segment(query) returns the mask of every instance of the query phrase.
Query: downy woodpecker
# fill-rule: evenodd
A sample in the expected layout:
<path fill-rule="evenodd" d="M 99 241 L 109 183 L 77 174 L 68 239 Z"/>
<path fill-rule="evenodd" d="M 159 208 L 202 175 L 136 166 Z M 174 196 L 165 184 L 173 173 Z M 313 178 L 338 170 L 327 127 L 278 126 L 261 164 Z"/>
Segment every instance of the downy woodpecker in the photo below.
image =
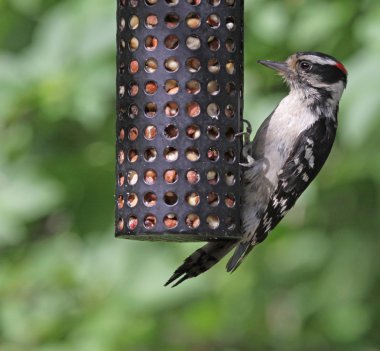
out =
<path fill-rule="evenodd" d="M 256 245 L 264 240 L 268 234 L 280 221 L 320 171 L 330 152 L 334 142 L 337 126 L 337 117 L 340 99 L 347 82 L 347 72 L 343 64 L 331 56 L 317 52 L 299 52 L 292 55 L 284 62 L 262 60 L 257 62 L 277 71 L 289 86 L 290 92 L 260 126 L 252 142 L 246 143 L 241 153 L 247 162 L 240 165 L 245 168 L 242 176 L 243 190 L 241 207 L 242 237 L 241 241 L 226 241 L 210 242 L 190 255 L 174 273 L 165 285 L 175 282 L 174 287 L 189 278 L 195 277 L 209 269 L 235 247 L 235 251 L 227 264 L 227 271 L 232 272 L 238 267 L 244 258 Z"/>

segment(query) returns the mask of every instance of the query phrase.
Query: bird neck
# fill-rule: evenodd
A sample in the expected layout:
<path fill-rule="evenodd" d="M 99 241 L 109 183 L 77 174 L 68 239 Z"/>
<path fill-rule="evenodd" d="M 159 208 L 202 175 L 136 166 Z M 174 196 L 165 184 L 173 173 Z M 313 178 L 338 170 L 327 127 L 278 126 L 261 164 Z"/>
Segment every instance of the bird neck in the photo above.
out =
<path fill-rule="evenodd" d="M 336 122 L 337 118 L 337 114 L 339 106 L 339 101 L 342 94 L 343 89 L 336 89 L 336 87 L 326 87 L 314 87 L 310 86 L 302 87 L 295 87 L 291 87 L 290 95 L 296 95 L 301 100 L 301 104 L 305 106 L 314 114 L 318 115 L 319 118 L 331 118 Z"/>

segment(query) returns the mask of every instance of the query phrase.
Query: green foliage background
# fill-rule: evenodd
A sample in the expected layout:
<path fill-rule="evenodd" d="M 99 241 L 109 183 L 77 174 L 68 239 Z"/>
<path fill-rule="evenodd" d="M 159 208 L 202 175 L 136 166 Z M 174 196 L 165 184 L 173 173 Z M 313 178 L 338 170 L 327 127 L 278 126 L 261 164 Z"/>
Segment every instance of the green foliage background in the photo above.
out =
<path fill-rule="evenodd" d="M 380 132 L 380 2 L 376 0 L 246 0 L 246 64 L 245 115 L 257 127 L 286 92 L 285 86 L 273 72 L 255 64 L 257 59 L 283 59 L 298 50 L 316 50 L 329 53 L 341 59 L 349 70 L 349 83 L 342 100 L 338 138 L 331 156 L 320 176 L 266 242 L 258 247 L 233 275 L 226 275 L 223 262 L 206 274 L 171 290 L 162 286 L 174 269 L 198 244 L 143 243 L 113 239 L 114 148 L 115 20 L 116 0 L 0 0 L 0 351 L 122 350 L 141 351 L 239 351 L 336 350 L 380 351 Z"/>

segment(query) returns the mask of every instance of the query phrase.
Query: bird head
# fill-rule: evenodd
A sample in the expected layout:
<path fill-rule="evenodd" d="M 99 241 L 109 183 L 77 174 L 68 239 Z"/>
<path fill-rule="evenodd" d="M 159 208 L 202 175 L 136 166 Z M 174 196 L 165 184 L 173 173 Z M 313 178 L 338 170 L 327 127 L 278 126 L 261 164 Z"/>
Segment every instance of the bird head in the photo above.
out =
<path fill-rule="evenodd" d="M 284 62 L 280 62 L 265 60 L 260 60 L 257 62 L 277 71 L 286 81 L 292 90 L 302 90 L 306 95 L 320 93 L 328 94 L 334 101 L 338 102 L 347 84 L 347 70 L 341 62 L 329 55 L 317 52 L 299 52 L 292 55 Z"/>

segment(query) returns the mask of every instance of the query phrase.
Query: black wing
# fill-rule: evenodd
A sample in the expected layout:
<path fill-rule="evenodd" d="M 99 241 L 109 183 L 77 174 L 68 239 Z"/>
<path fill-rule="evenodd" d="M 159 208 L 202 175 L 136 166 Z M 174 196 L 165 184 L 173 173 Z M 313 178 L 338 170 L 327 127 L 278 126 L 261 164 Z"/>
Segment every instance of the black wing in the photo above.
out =
<path fill-rule="evenodd" d="M 300 134 L 295 144 L 295 148 L 285 163 L 279 174 L 279 182 L 275 190 L 272 195 L 258 227 L 255 233 L 252 244 L 262 242 L 267 236 L 269 231 L 273 229 L 293 206 L 299 197 L 320 171 L 326 160 L 330 152 L 335 139 L 336 131 L 336 122 L 330 119 L 323 118 L 316 122 L 312 127 Z"/>

